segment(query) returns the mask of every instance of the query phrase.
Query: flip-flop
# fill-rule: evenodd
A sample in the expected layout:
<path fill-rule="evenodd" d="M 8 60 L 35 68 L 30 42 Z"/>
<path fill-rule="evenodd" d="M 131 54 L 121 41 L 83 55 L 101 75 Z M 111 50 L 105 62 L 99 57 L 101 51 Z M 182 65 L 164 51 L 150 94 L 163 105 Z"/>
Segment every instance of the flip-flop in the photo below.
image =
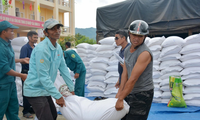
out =
<path fill-rule="evenodd" d="M 23 115 L 23 117 L 28 118 L 33 118 L 33 116 L 29 113 L 27 113 Z"/>

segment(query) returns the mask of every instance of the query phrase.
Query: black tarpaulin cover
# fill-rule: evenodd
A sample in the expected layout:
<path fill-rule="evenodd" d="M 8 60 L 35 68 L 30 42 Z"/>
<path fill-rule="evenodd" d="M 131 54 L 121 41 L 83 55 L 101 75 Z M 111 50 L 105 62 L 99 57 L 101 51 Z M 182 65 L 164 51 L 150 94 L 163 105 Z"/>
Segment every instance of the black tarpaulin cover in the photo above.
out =
<path fill-rule="evenodd" d="M 127 0 L 122 2 L 121 2 L 102 7 L 97 8 L 96 15 L 96 23 L 97 33 L 102 31 L 103 35 L 114 32 L 119 29 L 128 29 L 129 24 L 133 21 L 139 19 L 146 21 L 149 24 L 150 28 L 150 34 L 155 34 L 164 32 L 175 31 L 180 31 L 193 28 L 199 28 L 200 30 L 200 0 Z"/>

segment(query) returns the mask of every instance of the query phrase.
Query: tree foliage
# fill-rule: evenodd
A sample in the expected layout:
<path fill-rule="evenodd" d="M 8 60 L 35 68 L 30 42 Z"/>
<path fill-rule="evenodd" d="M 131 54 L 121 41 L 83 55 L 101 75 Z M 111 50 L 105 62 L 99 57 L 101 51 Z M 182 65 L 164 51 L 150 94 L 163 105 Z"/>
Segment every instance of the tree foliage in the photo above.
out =
<path fill-rule="evenodd" d="M 63 50 L 67 49 L 65 47 L 65 43 L 67 42 L 71 42 L 71 47 L 74 47 L 81 43 L 96 44 L 96 40 L 92 39 L 90 39 L 90 38 L 80 34 L 81 33 L 77 33 L 75 36 L 71 35 L 69 35 L 65 37 L 60 37 L 60 40 L 59 38 L 58 42 L 61 46 Z"/>

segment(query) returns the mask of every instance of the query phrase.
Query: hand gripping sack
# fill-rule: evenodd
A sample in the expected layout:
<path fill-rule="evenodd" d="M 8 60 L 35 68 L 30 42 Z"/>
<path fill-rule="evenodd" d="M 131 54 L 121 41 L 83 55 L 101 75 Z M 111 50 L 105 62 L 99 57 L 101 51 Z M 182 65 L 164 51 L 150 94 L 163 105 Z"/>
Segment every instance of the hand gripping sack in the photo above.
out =
<path fill-rule="evenodd" d="M 183 87 L 181 78 L 177 76 L 170 76 L 169 79 L 169 84 L 171 95 L 171 97 L 169 101 L 167 106 L 170 107 L 185 107 L 185 108 L 187 107 L 183 97 L 182 87 Z"/>

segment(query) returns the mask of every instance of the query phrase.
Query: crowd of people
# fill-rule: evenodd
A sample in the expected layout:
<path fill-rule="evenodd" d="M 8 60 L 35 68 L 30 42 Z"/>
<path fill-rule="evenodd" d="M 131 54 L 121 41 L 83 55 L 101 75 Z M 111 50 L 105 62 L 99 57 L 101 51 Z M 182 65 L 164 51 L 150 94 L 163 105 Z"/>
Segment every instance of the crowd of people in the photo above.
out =
<path fill-rule="evenodd" d="M 27 37 L 29 41 L 21 48 L 20 55 L 20 59 L 15 59 L 13 50 L 11 45 L 11 41 L 14 37 L 14 29 L 18 29 L 18 27 L 13 25 L 7 21 L 0 22 L 0 45 L 1 49 L 0 54 L 0 70 L 1 68 L 0 77 L 0 105 L 2 106 L 0 110 L 0 119 L 3 119 L 5 113 L 8 120 L 19 120 L 18 113 L 19 108 L 15 81 L 15 77 L 19 77 L 22 79 L 23 93 L 23 116 L 27 118 L 33 118 L 31 113 L 35 113 L 39 120 L 57 120 L 57 111 L 51 97 L 55 98 L 57 104 L 62 107 L 65 106 L 64 98 L 54 85 L 58 70 L 59 70 L 72 95 L 75 95 L 84 97 L 84 93 L 86 69 L 83 62 L 78 54 L 74 50 L 70 49 L 71 45 L 70 41 L 65 43 L 67 50 L 63 51 L 60 45 L 56 41 L 60 38 L 61 28 L 64 26 L 54 19 L 49 19 L 45 21 L 43 31 L 46 38 L 36 46 L 34 44 L 38 41 L 38 36 L 37 32 L 33 31 L 28 32 Z M 118 55 L 124 60 L 124 63 L 118 63 L 119 79 L 115 86 L 120 89 L 116 95 L 117 101 L 115 107 L 117 111 L 123 110 L 123 99 L 127 102 L 130 107 L 129 113 L 121 120 L 130 120 L 135 119 L 146 120 L 152 103 L 154 87 L 152 77 L 153 56 L 150 50 L 144 43 L 144 41 L 149 32 L 147 22 L 140 20 L 136 20 L 131 23 L 127 32 L 123 30 L 117 31 L 115 35 L 115 41 L 117 45 L 122 47 Z M 22 69 L 21 73 L 15 72 L 15 63 L 19 61 L 22 65 Z M 68 68 L 75 73 L 74 77 L 76 80 L 75 87 L 71 79 Z M 127 42 L 128 35 L 130 40 L 131 44 Z"/>

